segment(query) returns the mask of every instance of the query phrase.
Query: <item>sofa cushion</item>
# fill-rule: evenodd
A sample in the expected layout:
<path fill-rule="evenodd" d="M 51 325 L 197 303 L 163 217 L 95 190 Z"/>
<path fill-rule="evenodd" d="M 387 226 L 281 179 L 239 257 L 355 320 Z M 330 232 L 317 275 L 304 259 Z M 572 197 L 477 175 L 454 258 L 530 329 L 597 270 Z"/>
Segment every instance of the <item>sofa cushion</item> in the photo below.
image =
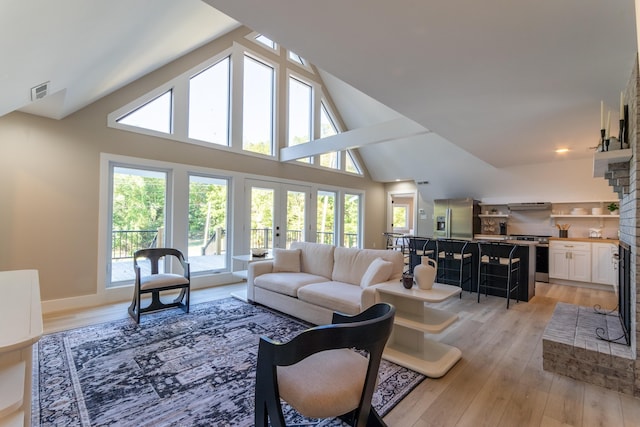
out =
<path fill-rule="evenodd" d="M 333 310 L 352 315 L 360 313 L 360 306 L 362 289 L 360 286 L 341 282 L 332 281 L 328 282 L 321 282 L 311 284 L 298 288 L 298 299 L 306 302 Z"/>
<path fill-rule="evenodd" d="M 279 248 L 275 248 L 273 251 L 274 258 L 273 263 L 273 272 L 291 272 L 296 273 L 300 272 L 300 249 L 294 249 L 288 250 Z"/>
<path fill-rule="evenodd" d="M 326 277 L 328 281 L 331 277 L 333 269 L 334 257 L 334 251 L 335 247 L 331 245 L 308 242 L 292 242 L 290 248 L 293 249 L 301 249 L 301 271 L 303 272 Z"/>
<path fill-rule="evenodd" d="M 336 247 L 334 253 L 334 265 L 331 279 L 335 281 L 349 283 L 359 285 L 370 264 L 378 257 L 393 263 L 393 270 L 388 280 L 400 279 L 404 265 L 404 260 L 402 252 L 398 251 Z"/>
<path fill-rule="evenodd" d="M 378 257 L 370 264 L 362 278 L 360 282 L 360 287 L 365 288 L 369 286 L 387 281 L 391 274 L 393 270 L 393 266 L 392 262 L 383 260 L 383 259 Z"/>
<path fill-rule="evenodd" d="M 268 273 L 255 277 L 254 282 L 255 286 L 275 292 L 294 297 L 296 297 L 298 293 L 298 289 L 311 283 L 326 282 L 326 278 L 305 273 L 278 272 L 280 273 Z"/>

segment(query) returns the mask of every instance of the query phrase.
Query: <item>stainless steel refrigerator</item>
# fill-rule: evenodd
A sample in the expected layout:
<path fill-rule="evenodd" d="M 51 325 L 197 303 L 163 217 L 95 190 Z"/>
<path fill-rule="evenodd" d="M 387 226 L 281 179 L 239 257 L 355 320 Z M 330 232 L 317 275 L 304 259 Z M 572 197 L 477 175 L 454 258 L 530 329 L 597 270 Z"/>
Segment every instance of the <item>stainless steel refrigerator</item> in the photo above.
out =
<path fill-rule="evenodd" d="M 479 202 L 470 198 L 463 199 L 446 199 L 434 200 L 434 238 L 446 238 L 470 240 L 474 238 L 474 234 L 479 234 L 480 228 L 480 220 L 479 216 L 480 211 Z"/>

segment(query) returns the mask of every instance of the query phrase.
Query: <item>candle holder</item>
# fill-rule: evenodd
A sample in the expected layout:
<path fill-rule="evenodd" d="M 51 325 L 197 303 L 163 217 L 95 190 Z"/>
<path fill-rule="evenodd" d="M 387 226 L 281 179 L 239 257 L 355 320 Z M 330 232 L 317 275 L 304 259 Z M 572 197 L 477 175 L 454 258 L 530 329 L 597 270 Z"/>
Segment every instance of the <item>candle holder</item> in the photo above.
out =
<path fill-rule="evenodd" d="M 609 151 L 610 139 L 606 138 L 608 139 L 605 139 L 605 150 L 603 151 Z"/>
<path fill-rule="evenodd" d="M 622 117 L 619 121 L 619 135 L 620 149 L 622 150 L 624 147 L 624 135 L 625 121 Z"/>
<path fill-rule="evenodd" d="M 606 151 L 605 148 L 605 133 L 606 133 L 605 129 L 601 129 L 600 131 L 601 135 L 601 151 Z"/>

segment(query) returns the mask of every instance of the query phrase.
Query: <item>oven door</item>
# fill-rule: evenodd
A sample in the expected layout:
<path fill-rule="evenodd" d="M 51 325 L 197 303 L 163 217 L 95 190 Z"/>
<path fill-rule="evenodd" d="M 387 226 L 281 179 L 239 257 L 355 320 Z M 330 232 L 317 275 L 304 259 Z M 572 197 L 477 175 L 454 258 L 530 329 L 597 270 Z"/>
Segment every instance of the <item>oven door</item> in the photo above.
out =
<path fill-rule="evenodd" d="M 536 264 L 535 281 L 547 283 L 549 282 L 549 246 L 545 242 L 540 244 L 536 245 Z"/>

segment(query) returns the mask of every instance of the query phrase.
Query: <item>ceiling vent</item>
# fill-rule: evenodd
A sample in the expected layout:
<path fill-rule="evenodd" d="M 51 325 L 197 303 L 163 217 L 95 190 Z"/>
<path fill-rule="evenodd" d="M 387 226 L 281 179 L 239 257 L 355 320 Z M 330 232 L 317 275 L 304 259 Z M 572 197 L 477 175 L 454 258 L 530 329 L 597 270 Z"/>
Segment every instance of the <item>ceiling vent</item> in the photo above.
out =
<path fill-rule="evenodd" d="M 34 101 L 41 99 L 48 95 L 48 88 L 49 82 L 46 82 L 31 88 L 31 100 Z"/>

